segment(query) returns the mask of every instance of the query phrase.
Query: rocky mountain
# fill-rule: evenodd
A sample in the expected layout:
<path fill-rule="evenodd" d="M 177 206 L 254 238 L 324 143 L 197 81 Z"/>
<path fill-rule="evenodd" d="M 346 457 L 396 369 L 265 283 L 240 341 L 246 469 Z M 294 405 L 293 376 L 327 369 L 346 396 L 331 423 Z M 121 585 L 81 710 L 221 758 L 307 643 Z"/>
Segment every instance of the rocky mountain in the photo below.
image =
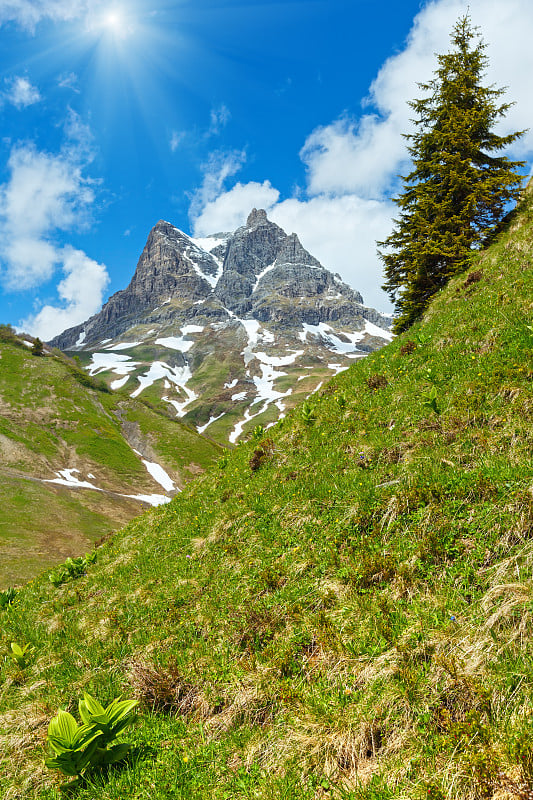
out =
<path fill-rule="evenodd" d="M 75 352 L 91 375 L 102 375 L 114 389 L 172 406 L 179 417 L 217 440 L 235 442 L 248 428 L 272 423 L 289 408 L 314 391 L 321 382 L 390 339 L 389 318 L 364 305 L 362 297 L 305 250 L 295 233 L 289 235 L 268 219 L 265 210 L 252 209 L 245 225 L 234 232 L 193 239 L 167 222 L 159 221 L 150 233 L 129 286 L 113 295 L 96 316 L 56 337 L 51 344 L 63 350 Z"/>

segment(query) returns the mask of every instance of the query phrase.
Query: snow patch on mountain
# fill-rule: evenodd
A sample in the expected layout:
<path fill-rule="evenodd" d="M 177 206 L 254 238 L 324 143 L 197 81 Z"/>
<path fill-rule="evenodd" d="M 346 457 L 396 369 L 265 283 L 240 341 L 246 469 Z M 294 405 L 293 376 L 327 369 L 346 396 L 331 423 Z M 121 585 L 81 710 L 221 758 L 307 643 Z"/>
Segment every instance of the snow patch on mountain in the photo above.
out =
<path fill-rule="evenodd" d="M 135 342 L 125 342 L 109 345 L 108 345 L 103 349 L 110 351 L 119 351 L 132 348 L 138 346 L 143 343 L 140 340 Z"/>
<path fill-rule="evenodd" d="M 374 333 L 367 329 L 369 325 L 376 330 L 382 330 L 366 321 L 365 328 L 361 331 L 350 333 L 344 331 L 340 335 L 335 334 L 331 326 L 321 321 L 318 325 L 311 325 L 303 322 L 304 331 L 298 334 L 301 341 L 305 343 L 310 335 L 319 339 L 320 343 L 332 352 L 352 358 L 356 357 L 361 354 L 357 347 L 367 333 L 371 335 L 383 335 Z"/>
<path fill-rule="evenodd" d="M 206 424 L 205 424 L 201 426 L 196 426 L 196 429 L 198 433 L 203 434 L 205 431 L 211 424 L 225 416 L 225 412 L 222 412 L 220 415 L 216 416 L 211 416 Z"/>
<path fill-rule="evenodd" d="M 245 329 L 248 339 L 248 344 L 242 352 L 245 367 L 258 355 L 254 352 L 254 348 L 258 343 L 267 344 L 273 344 L 275 340 L 274 335 L 269 331 L 265 329 L 261 329 L 261 323 L 254 319 L 238 319 L 238 321 Z"/>
<path fill-rule="evenodd" d="M 367 334 L 385 339 L 388 341 L 392 341 L 395 335 L 390 331 L 382 328 L 366 320 L 365 328 L 365 332 Z"/>
<path fill-rule="evenodd" d="M 53 479 L 44 480 L 45 483 L 53 483 L 62 485 L 73 488 L 88 488 L 103 491 L 87 481 L 81 481 L 73 475 L 75 473 L 80 474 L 80 470 L 73 468 L 75 469 L 67 469 L 61 470 L 55 473 L 57 477 Z"/>
<path fill-rule="evenodd" d="M 202 257 L 205 253 L 205 249 L 199 247 L 195 244 L 194 240 L 190 239 L 191 243 L 185 250 L 183 254 L 184 258 L 190 263 L 196 273 L 203 279 L 208 282 L 213 289 L 214 289 L 222 273 L 222 266 L 218 260 L 215 262 L 218 268 L 216 273 L 214 275 L 204 272 L 199 266 L 195 259 L 188 254 L 196 252 Z"/>
<path fill-rule="evenodd" d="M 241 421 L 237 422 L 232 431 L 229 435 L 229 439 L 230 443 L 235 444 L 238 438 L 242 435 L 243 429 L 245 424 L 255 417 L 262 413 L 264 409 L 262 407 L 256 414 L 252 414 L 250 409 L 246 409 L 244 417 Z"/>
<path fill-rule="evenodd" d="M 226 238 L 218 238 L 214 236 L 212 237 L 189 237 L 194 244 L 199 248 L 208 252 L 212 255 L 212 250 L 221 245 L 226 244 L 227 240 Z"/>
<path fill-rule="evenodd" d="M 262 278 L 276 266 L 276 260 L 262 270 L 257 276 L 255 283 L 253 287 L 254 292 L 257 288 Z"/>
<path fill-rule="evenodd" d="M 111 383 L 111 389 L 115 391 L 121 388 L 126 384 L 129 379 L 129 375 L 127 375 L 122 378 L 116 380 Z"/>
<path fill-rule="evenodd" d="M 167 348 L 184 352 L 188 352 L 194 344 L 194 340 L 188 340 L 183 337 L 175 337 L 171 336 L 156 339 L 155 343 Z"/>
<path fill-rule="evenodd" d="M 176 401 L 166 399 L 181 412 L 184 407 L 197 398 L 196 394 L 186 386 L 187 382 L 193 377 L 189 365 L 179 367 L 172 367 L 164 362 L 157 361 L 152 363 L 146 375 L 138 376 L 139 386 L 131 395 L 131 397 L 136 397 L 146 388 L 152 385 L 156 380 L 166 379 L 177 387 L 184 390 L 188 399 L 183 404 Z M 182 412 L 177 416 L 183 416 Z"/>
<path fill-rule="evenodd" d="M 299 350 L 293 351 L 291 355 L 279 357 L 275 356 L 270 356 L 263 352 L 257 352 L 253 355 L 262 363 L 272 366 L 286 366 L 294 363 L 299 356 L 303 355 L 304 350 Z"/>
<path fill-rule="evenodd" d="M 169 503 L 173 499 L 165 495 L 152 494 L 150 495 L 120 495 L 123 497 L 140 501 L 148 504 L 152 506 L 158 506 Z"/>
<path fill-rule="evenodd" d="M 154 462 L 150 462 L 145 459 L 141 459 L 147 470 L 154 480 L 161 485 L 166 492 L 175 491 L 177 487 L 166 471 L 158 464 Z"/>
<path fill-rule="evenodd" d="M 127 375 L 133 371 L 139 366 L 139 362 L 133 362 L 130 356 L 111 353 L 93 352 L 91 362 L 86 368 L 91 376 L 97 375 L 101 372 L 108 371 L 121 376 Z"/>

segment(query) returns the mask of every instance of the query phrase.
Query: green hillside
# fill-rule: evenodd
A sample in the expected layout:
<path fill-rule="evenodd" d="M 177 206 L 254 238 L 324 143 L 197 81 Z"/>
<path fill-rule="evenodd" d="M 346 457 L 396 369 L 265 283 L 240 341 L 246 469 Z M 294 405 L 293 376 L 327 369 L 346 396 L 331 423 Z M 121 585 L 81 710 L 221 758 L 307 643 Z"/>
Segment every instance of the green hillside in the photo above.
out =
<path fill-rule="evenodd" d="M 4 327 L 0 342 L 0 545 L 2 555 L 0 566 L 0 589 L 35 576 L 46 567 L 90 549 L 96 540 L 123 525 L 148 507 L 138 496 L 164 495 L 164 491 L 147 470 L 139 454 L 149 454 L 148 461 L 160 464 L 180 487 L 219 457 L 220 448 L 194 431 L 143 403 L 108 391 L 105 385 L 89 378 L 75 364 L 58 353 L 37 357 Z M 59 479 L 63 470 L 77 470 L 70 475 L 80 482 L 92 484 L 99 490 L 48 482 Z"/>
<path fill-rule="evenodd" d="M 423 322 L 339 376 L 277 426 L 226 455 L 175 500 L 136 519 L 104 546 L 86 575 L 53 588 L 45 575 L 22 589 L 0 615 L 4 653 L 12 642 L 31 647 L 23 669 L 7 656 L 0 669 L 1 797 L 56 799 L 61 778 L 43 766 L 45 729 L 59 707 L 75 710 L 83 690 L 107 703 L 119 695 L 140 699 L 139 719 L 123 735 L 134 747 L 124 764 L 89 773 L 72 795 L 80 800 L 200 800 L 230 798 L 377 800 L 383 798 L 528 798 L 533 790 L 533 600 L 532 349 L 533 343 L 532 192 L 506 232 L 434 301 Z"/>

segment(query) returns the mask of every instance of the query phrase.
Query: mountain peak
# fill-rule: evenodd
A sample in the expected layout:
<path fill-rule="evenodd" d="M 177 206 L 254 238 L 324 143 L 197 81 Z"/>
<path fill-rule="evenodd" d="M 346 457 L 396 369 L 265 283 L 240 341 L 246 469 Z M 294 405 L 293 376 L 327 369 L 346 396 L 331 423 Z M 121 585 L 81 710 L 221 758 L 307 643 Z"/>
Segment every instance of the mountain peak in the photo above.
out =
<path fill-rule="evenodd" d="M 261 224 L 268 223 L 267 212 L 263 209 L 259 209 L 253 208 L 248 217 L 246 223 L 246 227 L 249 228 L 254 227 Z"/>

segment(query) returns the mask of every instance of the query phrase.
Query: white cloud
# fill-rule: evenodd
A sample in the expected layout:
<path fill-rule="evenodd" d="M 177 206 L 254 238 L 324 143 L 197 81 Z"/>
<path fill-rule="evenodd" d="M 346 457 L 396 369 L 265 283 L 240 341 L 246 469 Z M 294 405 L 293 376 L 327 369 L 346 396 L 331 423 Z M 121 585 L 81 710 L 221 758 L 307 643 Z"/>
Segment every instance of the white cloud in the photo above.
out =
<path fill-rule="evenodd" d="M 9 160 L 10 179 L 0 190 L 0 255 L 4 264 L 0 274 L 7 288 L 20 290 L 37 286 L 51 277 L 58 258 L 54 256 L 54 245 L 50 239 L 56 231 L 64 231 L 83 220 L 89 206 L 94 199 L 94 193 L 82 175 L 81 166 L 69 151 L 54 155 L 37 151 L 32 144 L 13 147 Z"/>
<path fill-rule="evenodd" d="M 91 133 L 75 113 L 70 111 L 65 126 L 65 142 L 59 153 L 54 154 L 40 151 L 31 143 L 13 145 L 8 162 L 9 179 L 0 189 L 0 280 L 8 291 L 20 291 L 37 288 L 51 279 L 60 265 L 65 276 L 58 286 L 58 292 L 61 303 L 59 307 L 46 306 L 36 315 L 25 321 L 25 327 L 43 338 L 48 339 L 66 327 L 81 322 L 98 308 L 109 279 L 104 266 L 97 263 L 80 251 L 58 242 L 68 232 L 88 224 L 92 205 L 95 199 L 94 183 L 83 174 L 92 157 Z"/>
<path fill-rule="evenodd" d="M 49 340 L 66 329 L 82 322 L 101 309 L 104 292 L 110 282 L 105 266 L 91 259 L 83 252 L 68 246 L 58 253 L 63 263 L 64 279 L 58 284 L 57 291 L 63 305 L 57 306 L 45 305 L 38 313 L 25 319 L 22 323 L 22 329 L 45 340 Z"/>
<path fill-rule="evenodd" d="M 20 76 L 16 76 L 6 80 L 8 88 L 2 93 L 2 100 L 13 105 L 19 109 L 27 107 L 41 101 L 41 96 L 39 91 L 26 77 Z"/>
<path fill-rule="evenodd" d="M 499 125 L 499 133 L 505 133 L 526 128 L 530 123 L 531 90 L 529 77 L 533 71 L 533 50 L 528 44 L 533 24 L 533 6 L 525 0 L 443 0 L 427 4 L 415 19 L 404 50 L 385 61 L 372 85 L 365 105 L 373 107 L 376 112 L 365 114 L 359 121 L 344 117 L 311 132 L 300 154 L 308 170 L 308 190 L 313 195 L 323 193 L 335 195 L 353 192 L 368 197 L 378 197 L 396 184 L 396 177 L 409 158 L 402 134 L 412 131 L 411 117 L 414 113 L 406 101 L 422 95 L 417 83 L 430 81 L 437 64 L 435 53 L 449 51 L 449 35 L 457 19 L 469 9 L 473 25 L 479 27 L 487 48 L 489 63 L 485 84 L 509 87 L 503 99 L 515 102 Z M 513 153 L 520 157 L 533 155 L 533 129 L 513 147 Z"/>
<path fill-rule="evenodd" d="M 217 135 L 228 123 L 231 117 L 231 113 L 225 104 L 223 104 L 218 107 L 211 110 L 210 117 L 210 123 L 209 134 Z"/>
<path fill-rule="evenodd" d="M 175 152 L 184 138 L 186 134 L 183 132 L 173 130 L 171 134 L 169 145 L 172 152 Z"/>
<path fill-rule="evenodd" d="M 533 23 L 533 6 L 529 0 L 435 0 L 427 3 L 415 18 L 404 48 L 384 63 L 371 86 L 360 118 L 352 118 L 346 114 L 310 133 L 299 154 L 307 170 L 306 195 L 279 201 L 279 193 L 269 182 L 244 184 L 238 183 L 227 191 L 224 181 L 212 184 L 210 193 L 198 192 L 190 214 L 196 231 L 205 233 L 232 228 L 231 220 L 241 225 L 252 206 L 266 207 L 272 219 L 284 228 L 298 233 L 304 245 L 329 268 L 340 273 L 345 280 L 362 291 L 365 301 L 381 308 L 390 308 L 386 295 L 381 291 L 382 267 L 376 253 L 376 240 L 386 238 L 392 227 L 392 218 L 396 210 L 389 198 L 400 186 L 398 176 L 408 165 L 408 154 L 403 134 L 412 131 L 410 100 L 422 95 L 418 83 L 430 81 L 437 64 L 435 54 L 450 50 L 450 33 L 457 19 L 469 10 L 473 26 L 480 27 L 489 62 L 484 84 L 509 87 L 501 102 L 515 102 L 498 126 L 500 135 L 530 126 L 531 78 L 533 71 L 533 50 L 529 41 Z M 533 129 L 509 151 L 512 157 L 533 159 Z"/>
<path fill-rule="evenodd" d="M 78 87 L 78 76 L 74 72 L 70 72 L 61 74 L 58 79 L 58 86 L 61 88 L 65 88 L 70 89 L 76 93 L 80 94 L 80 90 Z"/>
<path fill-rule="evenodd" d="M 80 167 L 61 155 L 56 156 L 37 151 L 33 145 L 13 147 L 8 164 L 11 174 L 9 182 L 2 187 L 0 197 L 0 254 L 4 263 L 1 275 L 7 287 L 13 289 L 33 288 L 51 277 L 56 260 L 53 245 L 47 240 L 48 236 L 57 230 L 65 230 L 72 226 L 78 214 L 89 197 L 81 175 Z"/>
<path fill-rule="evenodd" d="M 274 207 L 279 198 L 280 194 L 267 180 L 262 183 L 252 182 L 246 184 L 238 183 L 230 190 L 218 195 L 203 205 L 200 216 L 193 220 L 195 235 L 200 236 L 207 235 L 214 232 L 232 231 L 244 223 L 252 208 L 263 208 L 269 210 Z"/>
<path fill-rule="evenodd" d="M 203 209 L 218 197 L 224 189 L 226 181 L 240 170 L 246 161 L 245 151 L 233 150 L 231 151 L 216 151 L 210 154 L 208 160 L 203 166 L 204 176 L 202 184 L 191 198 L 190 216 L 193 221 L 199 217 Z"/>
<path fill-rule="evenodd" d="M 99 11 L 105 5 L 99 0 L 0 0 L 0 23 L 13 22 L 24 28 L 33 32 L 38 23 L 44 20 L 48 20 L 56 22 L 66 21 L 89 16 Z"/>

